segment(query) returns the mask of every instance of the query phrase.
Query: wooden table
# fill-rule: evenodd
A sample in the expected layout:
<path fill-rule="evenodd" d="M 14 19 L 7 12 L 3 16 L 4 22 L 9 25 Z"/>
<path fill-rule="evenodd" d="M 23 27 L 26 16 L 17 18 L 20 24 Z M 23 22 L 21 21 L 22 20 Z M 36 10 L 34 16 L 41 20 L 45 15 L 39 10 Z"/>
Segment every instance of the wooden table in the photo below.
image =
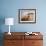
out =
<path fill-rule="evenodd" d="M 43 35 L 39 32 L 34 32 L 32 33 L 37 33 L 39 35 L 25 35 L 26 32 L 11 32 L 11 35 L 8 35 L 6 31 L 4 34 L 4 46 L 43 46 Z"/>

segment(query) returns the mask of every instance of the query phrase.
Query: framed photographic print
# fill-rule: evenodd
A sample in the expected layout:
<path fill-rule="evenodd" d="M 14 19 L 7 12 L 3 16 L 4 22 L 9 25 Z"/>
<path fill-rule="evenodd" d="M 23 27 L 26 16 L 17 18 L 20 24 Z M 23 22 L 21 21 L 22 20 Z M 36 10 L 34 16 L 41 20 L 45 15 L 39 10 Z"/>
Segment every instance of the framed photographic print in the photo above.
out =
<path fill-rule="evenodd" d="M 19 18 L 19 23 L 36 23 L 36 9 L 19 9 L 19 16 L 18 14 Z"/>

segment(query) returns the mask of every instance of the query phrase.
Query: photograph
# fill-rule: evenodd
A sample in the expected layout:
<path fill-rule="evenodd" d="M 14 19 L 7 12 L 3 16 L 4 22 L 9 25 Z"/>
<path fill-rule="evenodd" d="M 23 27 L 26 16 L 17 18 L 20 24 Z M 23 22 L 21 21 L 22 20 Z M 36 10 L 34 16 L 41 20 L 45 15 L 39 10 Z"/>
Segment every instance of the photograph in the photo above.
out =
<path fill-rule="evenodd" d="M 19 23 L 36 23 L 36 9 L 19 9 Z"/>

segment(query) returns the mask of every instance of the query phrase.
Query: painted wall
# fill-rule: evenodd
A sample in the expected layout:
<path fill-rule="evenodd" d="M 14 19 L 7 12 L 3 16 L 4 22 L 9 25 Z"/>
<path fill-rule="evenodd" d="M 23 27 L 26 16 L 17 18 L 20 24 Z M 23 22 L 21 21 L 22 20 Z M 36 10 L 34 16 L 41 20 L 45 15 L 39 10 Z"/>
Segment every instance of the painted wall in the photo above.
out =
<path fill-rule="evenodd" d="M 0 22 L 0 32 L 8 32 L 8 26 L 4 24 L 4 22 L 2 23 L 2 22 L 5 18 L 7 18 L 7 17 L 13 17 L 15 19 L 14 21 L 15 21 L 14 26 L 11 26 L 11 30 L 13 32 L 15 31 L 15 32 L 27 32 L 28 31 L 31 32 L 31 31 L 34 32 L 34 31 L 46 32 L 46 0 L 0 0 L 0 20 L 1 22 Z M 36 8 L 36 24 L 20 24 L 18 23 L 18 9 L 33 9 L 34 8 L 35 9 Z M 46 44 L 46 41 L 45 44 Z M 0 37 L 1 37 L 1 36 Z M 2 39 L 2 38 L 1 38 Z M 2 44 L 1 45 L 2 45 Z"/>
<path fill-rule="evenodd" d="M 5 17 L 5 18 L 8 17 L 12 17 L 16 20 L 13 21 L 15 21 L 14 26 L 11 27 L 11 31 L 21 31 L 19 32 L 23 31 L 21 32 L 27 31 L 31 32 L 32 31 L 36 31 L 45 32 L 46 30 L 46 1 L 44 0 L 40 1 L 42 0 L 1 0 L 1 12 L 0 16 Z M 36 13 L 37 11 L 36 16 L 36 20 L 37 18 L 36 24 L 19 24 L 18 21 L 18 9 L 33 9 L 34 8 L 35 9 L 36 7 Z M 8 31 L 8 26 L 4 25 L 2 25 L 1 28 L 2 32 Z"/>

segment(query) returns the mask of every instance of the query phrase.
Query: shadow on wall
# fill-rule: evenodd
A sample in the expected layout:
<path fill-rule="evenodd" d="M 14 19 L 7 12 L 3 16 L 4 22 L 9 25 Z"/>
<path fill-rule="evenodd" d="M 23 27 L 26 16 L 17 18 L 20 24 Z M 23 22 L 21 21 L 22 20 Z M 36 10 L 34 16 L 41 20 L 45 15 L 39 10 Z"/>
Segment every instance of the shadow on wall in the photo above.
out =
<path fill-rule="evenodd" d="M 3 46 L 3 37 L 2 26 L 5 22 L 5 17 L 4 16 L 0 16 L 0 46 Z"/>

